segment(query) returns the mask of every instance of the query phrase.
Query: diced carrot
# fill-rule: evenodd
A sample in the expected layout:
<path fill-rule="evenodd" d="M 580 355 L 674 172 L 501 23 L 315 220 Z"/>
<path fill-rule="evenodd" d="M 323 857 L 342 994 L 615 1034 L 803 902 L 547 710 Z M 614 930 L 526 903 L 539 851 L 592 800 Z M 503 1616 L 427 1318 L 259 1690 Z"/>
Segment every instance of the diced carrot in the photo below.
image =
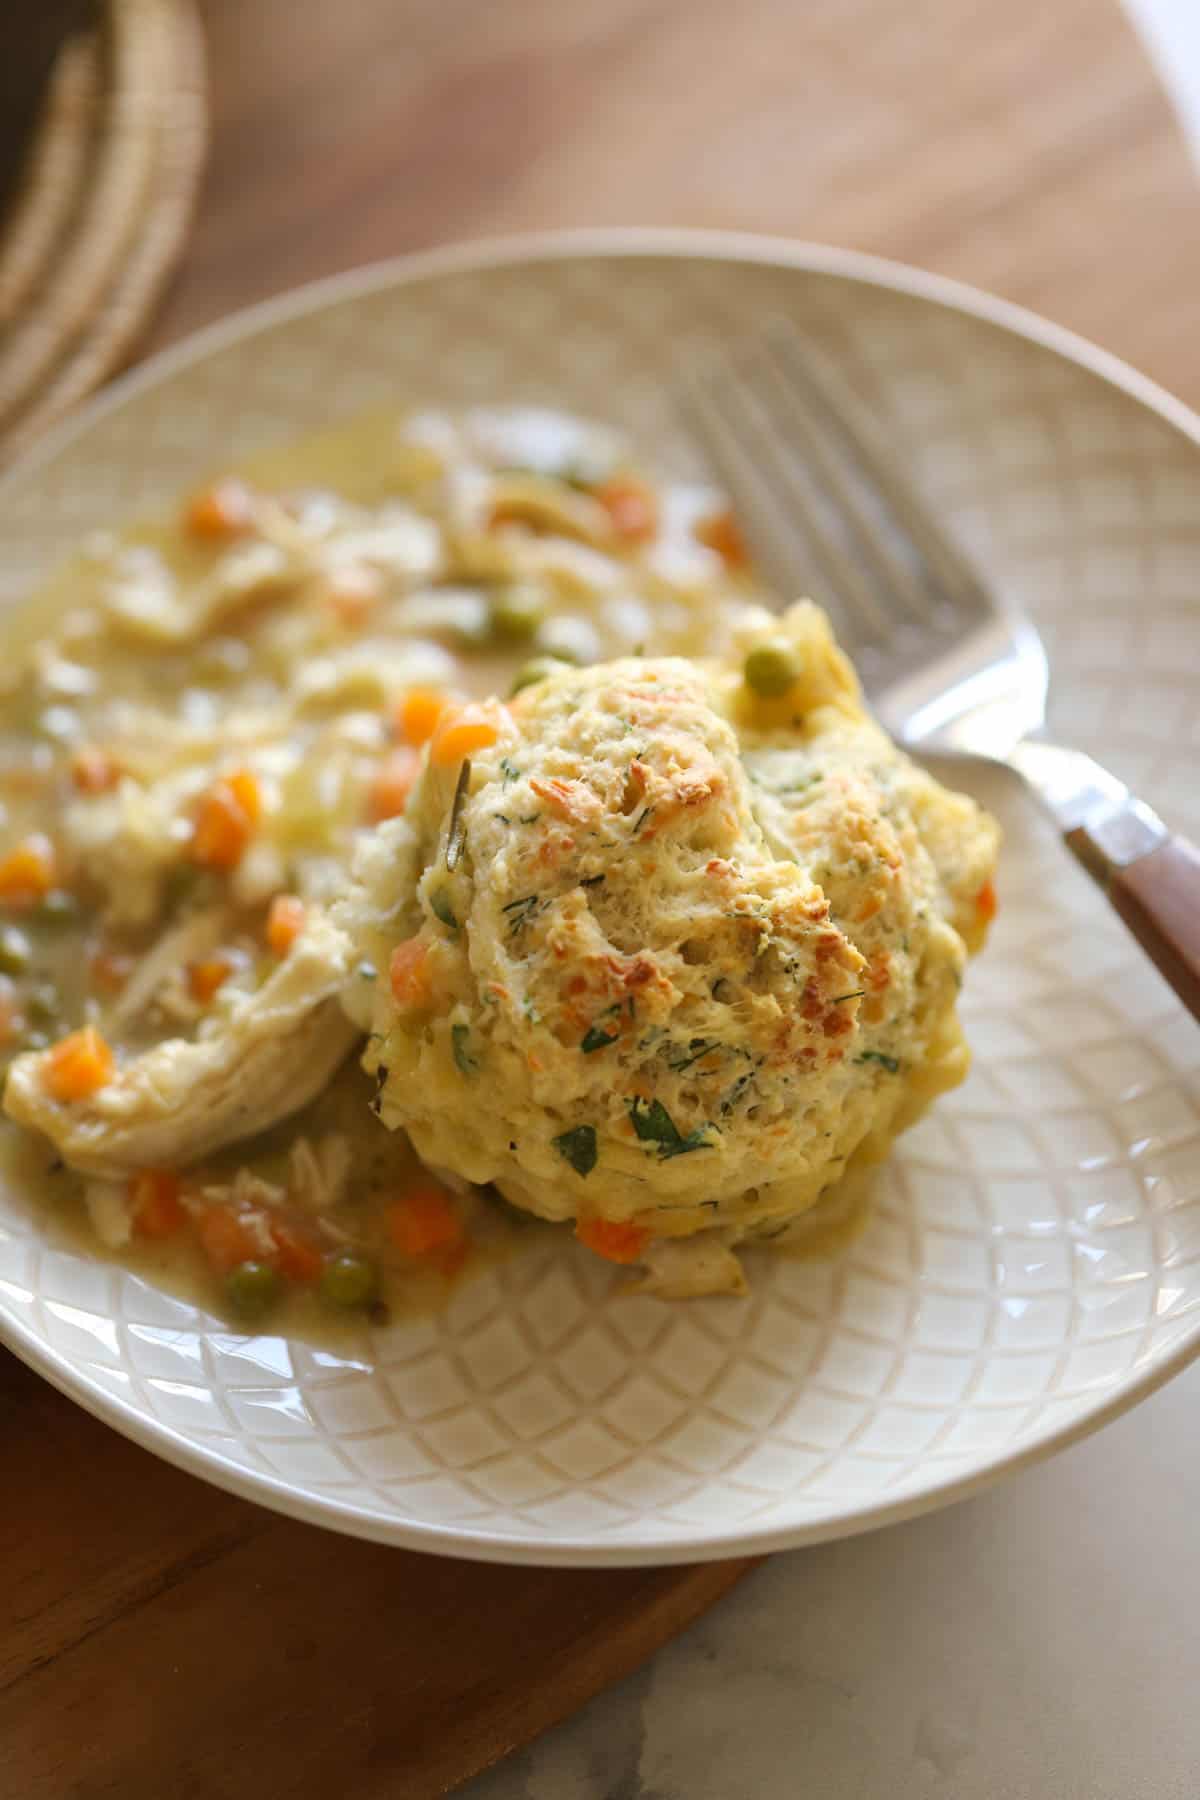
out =
<path fill-rule="evenodd" d="M 279 957 L 286 956 L 303 929 L 306 918 L 306 910 L 302 901 L 296 896 L 282 893 L 274 896 L 269 908 L 266 926 L 266 936 L 269 947 Z"/>
<path fill-rule="evenodd" d="M 313 1282 L 320 1276 L 323 1265 L 322 1253 L 313 1235 L 302 1227 L 282 1218 L 270 1218 L 269 1229 L 276 1251 L 273 1260 L 281 1273 L 289 1280 L 300 1283 Z"/>
<path fill-rule="evenodd" d="M 249 771 L 239 771 L 226 778 L 217 780 L 201 796 L 194 816 L 193 833 L 188 849 L 191 859 L 205 867 L 222 870 L 235 868 L 246 849 L 261 814 L 261 797 L 257 779 Z"/>
<path fill-rule="evenodd" d="M 394 722 L 396 733 L 408 745 L 418 747 L 426 743 L 433 735 L 450 702 L 446 694 L 438 689 L 420 687 L 407 690 L 400 698 L 395 709 Z"/>
<path fill-rule="evenodd" d="M 187 968 L 187 984 L 190 997 L 201 1005 L 208 1005 L 233 971 L 234 964 L 225 957 L 216 956 L 190 963 Z"/>
<path fill-rule="evenodd" d="M 89 966 L 92 984 L 106 994 L 115 994 L 121 991 L 132 974 L 136 959 L 131 954 L 99 948 L 92 955 Z"/>
<path fill-rule="evenodd" d="M 694 534 L 698 541 L 721 556 L 726 565 L 732 568 L 743 568 L 749 560 L 748 550 L 739 526 L 730 511 L 723 511 L 699 520 L 694 527 Z"/>
<path fill-rule="evenodd" d="M 413 1188 L 387 1209 L 388 1232 L 394 1245 L 404 1256 L 414 1258 L 451 1255 L 462 1248 L 466 1236 L 463 1225 L 445 1190 L 431 1184 Z"/>
<path fill-rule="evenodd" d="M 370 821 L 375 824 L 400 815 L 404 810 L 416 779 L 420 759 L 412 748 L 400 747 L 390 752 L 381 762 L 372 778 L 367 797 L 367 810 Z"/>
<path fill-rule="evenodd" d="M 115 1062 L 111 1048 L 94 1027 L 86 1026 L 62 1039 L 47 1052 L 43 1065 L 43 1082 L 54 1099 L 65 1102 L 88 1098 L 109 1082 L 114 1072 Z"/>
<path fill-rule="evenodd" d="M 341 566 L 330 574 L 325 595 L 325 604 L 343 626 L 353 628 L 362 625 L 382 594 L 382 582 L 378 574 L 367 565 L 354 563 Z"/>
<path fill-rule="evenodd" d="M 607 511 L 616 535 L 628 543 L 644 542 L 654 537 L 657 531 L 659 513 L 657 496 L 649 486 L 631 477 L 614 477 L 594 490 L 596 497 Z"/>
<path fill-rule="evenodd" d="M 500 734 L 499 725 L 493 715 L 480 706 L 472 703 L 445 713 L 439 722 L 431 743 L 430 758 L 434 765 L 445 767 L 454 766 L 476 751 L 495 744 Z"/>
<path fill-rule="evenodd" d="M 262 1257 L 259 1239 L 242 1216 L 225 1206 L 213 1205 L 200 1215 L 197 1230 L 202 1250 L 217 1272 L 226 1273 L 242 1262 Z"/>
<path fill-rule="evenodd" d="M 71 774 L 75 785 L 80 792 L 93 795 L 108 791 L 115 786 L 120 778 L 120 767 L 106 752 L 96 746 L 81 746 L 73 755 L 71 761 Z"/>
<path fill-rule="evenodd" d="M 997 898 L 993 882 L 990 878 L 981 887 L 976 897 L 975 905 L 980 918 L 985 922 L 989 922 L 996 916 L 997 908 Z"/>
<path fill-rule="evenodd" d="M 56 881 L 56 860 L 53 845 L 42 833 L 34 833 L 24 839 L 0 860 L 0 902 L 13 907 L 30 908 L 52 890 Z"/>
<path fill-rule="evenodd" d="M 185 523 L 188 531 L 196 537 L 218 541 L 242 535 L 253 527 L 255 514 L 254 494 L 245 483 L 234 478 L 225 478 L 193 496 L 186 506 Z"/>
<path fill-rule="evenodd" d="M 392 994 L 397 1006 L 404 1011 L 417 1011 L 428 1006 L 432 997 L 432 985 L 429 968 L 429 947 L 420 937 L 413 937 L 399 943 L 391 954 L 389 973 Z"/>
<path fill-rule="evenodd" d="M 611 1221 L 600 1218 L 579 1218 L 576 1224 L 576 1236 L 585 1246 L 604 1259 L 617 1264 L 631 1264 L 639 1261 L 651 1237 L 651 1233 L 643 1227 L 629 1221 Z"/>
<path fill-rule="evenodd" d="M 168 1170 L 144 1170 L 132 1177 L 129 1184 L 134 1229 L 138 1235 L 154 1239 L 164 1239 L 177 1233 L 187 1221 L 187 1213 L 181 1202 L 179 1176 Z"/>
<path fill-rule="evenodd" d="M 261 790 L 258 780 L 252 772 L 247 770 L 237 770 L 228 777 L 228 785 L 236 801 L 253 825 L 258 825 L 262 811 L 262 801 Z"/>

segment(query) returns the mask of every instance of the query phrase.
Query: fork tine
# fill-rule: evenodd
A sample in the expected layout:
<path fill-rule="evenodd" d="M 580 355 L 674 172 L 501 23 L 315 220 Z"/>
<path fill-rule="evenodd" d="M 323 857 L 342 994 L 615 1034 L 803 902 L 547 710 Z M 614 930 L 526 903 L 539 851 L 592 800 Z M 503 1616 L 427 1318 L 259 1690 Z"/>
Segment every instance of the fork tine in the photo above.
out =
<path fill-rule="evenodd" d="M 761 520 L 768 516 L 775 558 L 785 577 L 784 593 L 806 586 L 795 548 L 795 533 L 785 522 L 789 512 L 798 516 L 829 582 L 832 596 L 853 614 L 847 622 L 858 641 L 887 642 L 889 626 L 870 583 L 830 533 L 785 451 L 779 435 L 759 412 L 753 387 L 739 374 L 731 362 L 724 361 L 706 383 L 693 373 L 686 389 L 707 447 L 741 505 L 750 506 Z M 776 568 L 767 569 L 777 582 Z"/>
<path fill-rule="evenodd" d="M 686 366 L 679 374 L 677 393 L 710 459 L 737 504 L 754 547 L 755 558 L 775 590 L 785 596 L 802 583 L 793 536 L 786 525 L 774 495 L 763 482 L 752 453 L 713 398 L 699 375 Z"/>
<path fill-rule="evenodd" d="M 771 379 L 763 390 L 780 427 L 801 442 L 880 580 L 889 599 L 895 598 L 906 604 L 910 615 L 926 627 L 936 625 L 934 604 L 927 587 L 919 581 L 912 565 L 897 549 L 891 533 L 883 529 L 864 504 L 861 490 L 849 476 L 843 461 L 834 451 L 816 416 L 810 390 L 788 357 L 782 353 L 774 335 L 763 338 L 760 353 Z"/>
<path fill-rule="evenodd" d="M 839 373 L 828 361 L 800 343 L 792 330 L 782 323 L 767 328 L 778 358 L 804 383 L 836 426 L 925 559 L 949 599 L 959 606 L 969 605 L 972 611 L 991 614 L 992 602 L 969 561 L 935 519 L 887 447 L 875 423 Z"/>

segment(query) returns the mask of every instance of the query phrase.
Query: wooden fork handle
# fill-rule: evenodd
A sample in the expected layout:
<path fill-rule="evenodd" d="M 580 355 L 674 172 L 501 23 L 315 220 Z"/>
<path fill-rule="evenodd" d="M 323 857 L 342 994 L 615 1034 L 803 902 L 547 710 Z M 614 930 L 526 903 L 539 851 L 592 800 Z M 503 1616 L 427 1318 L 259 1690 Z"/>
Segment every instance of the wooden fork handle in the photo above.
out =
<path fill-rule="evenodd" d="M 1108 890 L 1116 910 L 1192 1014 L 1200 1020 L 1200 849 L 1185 839 L 1174 836 L 1161 846 L 1113 873 Z"/>
<path fill-rule="evenodd" d="M 1200 1020 L 1200 849 L 1183 837 L 1173 836 L 1129 862 L 1097 868 L 1096 842 L 1084 826 L 1065 833 L 1069 845 L 1103 882 L 1116 911 L 1189 1010 Z"/>

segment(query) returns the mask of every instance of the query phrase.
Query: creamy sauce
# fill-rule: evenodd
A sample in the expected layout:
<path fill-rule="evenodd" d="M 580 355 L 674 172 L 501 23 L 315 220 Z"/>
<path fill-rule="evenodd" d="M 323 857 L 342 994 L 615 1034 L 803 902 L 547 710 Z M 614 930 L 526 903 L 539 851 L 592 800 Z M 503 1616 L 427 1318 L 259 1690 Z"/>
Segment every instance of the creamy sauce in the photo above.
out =
<path fill-rule="evenodd" d="M 505 693 L 530 656 L 592 661 L 635 652 L 706 654 L 720 647 L 753 590 L 718 495 L 649 478 L 607 433 L 547 414 L 478 415 L 466 424 L 432 416 L 405 423 L 384 412 L 243 467 L 244 489 L 217 487 L 189 511 L 91 538 L 9 627 L 0 719 L 0 1012 L 5 1058 L 51 1045 L 85 1023 L 95 1026 L 123 1062 L 172 1035 L 199 1042 L 252 997 L 286 953 L 272 946 L 269 906 L 277 893 L 296 895 L 310 911 L 337 897 L 361 831 L 396 807 L 389 781 L 408 752 L 397 740 L 396 701 L 415 686 L 466 696 Z M 248 1173 L 304 1212 L 292 1188 L 296 1142 L 347 1147 L 336 1199 L 299 1219 L 327 1259 L 343 1246 L 368 1259 L 381 1276 L 374 1309 L 435 1303 L 465 1266 L 464 1257 L 402 1254 L 389 1234 L 386 1208 L 424 1178 L 403 1138 L 376 1123 L 356 1055 L 313 1104 L 262 1134 L 169 1172 L 182 1188 L 186 1228 L 97 1247 L 166 1285 L 220 1305 L 221 1285 L 193 1227 L 209 1199 Z M 66 1167 L 45 1140 L 6 1123 L 0 1136 L 2 1173 L 62 1232 L 86 1231 L 92 1179 Z M 234 864 L 206 861 L 196 850 L 206 798 L 234 767 L 252 770 L 261 813 Z M 471 1257 L 504 1255 L 533 1228 L 487 1198 L 451 1199 Z M 179 922 L 217 915 L 216 942 L 139 993 L 139 973 Z M 284 1281 L 271 1318 L 314 1330 L 331 1316 L 310 1278 Z M 125 1204 L 111 1181 L 100 1219 Z M 128 797 L 130 817 L 112 826 L 117 797 Z M 248 492 L 253 516 L 239 526 L 235 512 Z"/>

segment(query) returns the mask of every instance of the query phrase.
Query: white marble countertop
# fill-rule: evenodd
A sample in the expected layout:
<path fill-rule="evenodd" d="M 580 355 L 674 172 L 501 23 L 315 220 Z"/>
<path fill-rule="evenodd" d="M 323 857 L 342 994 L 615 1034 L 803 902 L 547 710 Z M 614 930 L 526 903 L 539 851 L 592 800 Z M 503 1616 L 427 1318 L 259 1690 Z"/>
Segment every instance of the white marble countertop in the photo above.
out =
<path fill-rule="evenodd" d="M 526 1751 L 462 1789 L 464 1800 L 841 1800 L 1197 1800 L 1200 1795 L 1200 1534 L 1200 1458 L 1197 1454 L 1199 1364 L 1155 1397 L 1088 1441 L 972 1500 L 912 1523 L 832 1545 L 772 1557 L 682 1638 Z M 1200 150 L 1200 0 L 1126 0 L 1199 154 Z"/>

